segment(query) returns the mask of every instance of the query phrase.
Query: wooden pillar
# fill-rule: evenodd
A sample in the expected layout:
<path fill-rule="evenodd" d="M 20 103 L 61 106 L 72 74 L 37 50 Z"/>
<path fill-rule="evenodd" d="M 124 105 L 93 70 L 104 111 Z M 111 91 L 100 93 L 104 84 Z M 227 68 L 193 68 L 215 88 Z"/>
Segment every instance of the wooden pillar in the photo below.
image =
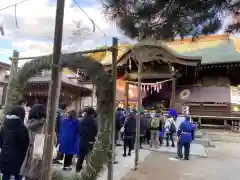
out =
<path fill-rule="evenodd" d="M 80 108 L 79 105 L 80 107 L 79 101 L 80 103 L 80 98 L 82 97 L 78 96 L 75 98 L 75 100 L 74 104 L 76 112 L 78 113 L 80 109 Z"/>
<path fill-rule="evenodd" d="M 12 67 L 14 68 L 12 68 L 14 75 L 17 73 L 18 69 L 18 64 L 19 60 L 17 59 L 19 56 L 19 52 L 15 50 L 13 52 Z"/>
<path fill-rule="evenodd" d="M 95 93 L 95 86 L 96 85 L 92 84 L 92 90 L 91 103 L 91 107 L 95 106 L 94 105 L 94 101 Z M 95 105 L 96 107 L 96 104 Z"/>
<path fill-rule="evenodd" d="M 128 94 L 129 90 L 129 82 L 125 82 L 125 90 L 124 94 L 125 92 L 124 96 L 125 94 L 124 98 L 125 96 L 124 105 L 124 106 L 127 110 L 129 106 L 129 92 Z"/>
<path fill-rule="evenodd" d="M 227 120 L 224 120 L 224 128 L 227 128 L 228 126 Z"/>
<path fill-rule="evenodd" d="M 201 117 L 198 117 L 198 125 L 200 129 L 201 127 Z"/>
<path fill-rule="evenodd" d="M 9 77 L 7 89 L 5 101 L 5 106 L 7 105 L 8 101 L 7 96 L 8 98 L 9 84 L 16 74 L 17 72 L 18 66 L 18 62 L 19 52 L 15 50 L 13 50 L 13 57 L 11 59 L 11 68 Z M 5 107 L 5 112 L 7 108 L 8 107 Z"/>
<path fill-rule="evenodd" d="M 115 120 L 116 116 L 115 117 L 116 111 L 116 84 L 117 66 L 118 48 L 118 40 L 117 38 L 113 38 L 112 45 L 112 77 L 113 99 L 113 106 L 111 110 L 112 110 L 112 126 L 109 136 L 110 134 L 109 138 L 111 139 L 110 154 L 108 166 L 108 169 L 107 180 L 113 180 L 113 175 L 115 158 L 115 138 L 116 124 Z"/>
<path fill-rule="evenodd" d="M 48 101 L 47 108 L 47 116 L 46 123 L 47 121 L 45 132 L 44 149 L 43 153 L 42 166 L 40 180 L 51 180 L 52 168 L 52 163 L 53 151 L 55 135 L 55 126 L 57 107 L 59 103 L 59 99 L 61 86 L 61 64 L 62 42 L 63 28 L 64 12 L 65 0 L 57 0 L 55 27 L 54 38 L 54 43 L 52 59 L 51 68 L 51 79 L 49 85 Z"/>
<path fill-rule="evenodd" d="M 82 101 L 83 95 L 84 94 L 80 93 L 79 104 L 79 111 L 82 111 Z"/>
<path fill-rule="evenodd" d="M 3 88 L 2 97 L 2 102 L 1 102 L 2 104 L 3 106 L 6 100 L 7 90 L 7 86 L 6 84 Z"/>
<path fill-rule="evenodd" d="M 170 108 L 174 108 L 175 103 L 176 99 L 176 75 L 174 71 L 172 74 L 172 92 L 171 99 Z"/>

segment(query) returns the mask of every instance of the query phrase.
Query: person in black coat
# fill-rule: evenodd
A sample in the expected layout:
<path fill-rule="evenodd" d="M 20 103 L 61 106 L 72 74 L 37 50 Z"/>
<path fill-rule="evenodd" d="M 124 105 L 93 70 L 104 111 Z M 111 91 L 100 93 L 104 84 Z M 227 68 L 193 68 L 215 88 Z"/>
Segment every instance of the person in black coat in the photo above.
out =
<path fill-rule="evenodd" d="M 126 154 L 127 148 L 129 149 L 128 154 L 128 156 L 131 156 L 131 150 L 133 149 L 134 143 L 136 141 L 134 141 L 136 133 L 136 114 L 135 112 L 131 112 L 129 116 L 126 119 L 124 125 L 124 151 L 123 156 L 126 157 Z"/>
<path fill-rule="evenodd" d="M 142 145 L 145 140 L 145 136 L 150 125 L 150 121 L 151 117 L 147 116 L 142 112 L 141 114 L 140 121 L 140 148 L 142 148 Z"/>
<path fill-rule="evenodd" d="M 25 112 L 24 108 L 18 105 L 16 106 L 12 106 L 6 116 L 2 129 L 1 128 L 0 139 L 1 150 L 0 157 L 0 169 L 3 176 L 2 180 L 6 179 L 8 180 L 13 175 L 15 180 L 20 180 L 21 178 L 19 174 L 20 173 L 20 169 L 24 160 L 29 143 L 28 131 L 24 125 L 24 122 Z"/>
<path fill-rule="evenodd" d="M 124 117 L 123 113 L 121 108 L 117 108 L 115 122 L 116 122 L 115 125 L 115 142 L 116 146 L 120 146 L 120 143 L 119 142 L 120 138 L 119 133 L 123 125 Z"/>
<path fill-rule="evenodd" d="M 97 122 L 96 121 L 95 116 L 96 118 L 96 113 L 94 109 L 90 107 L 89 107 L 84 110 L 85 114 L 80 124 L 79 132 L 80 136 L 79 151 L 79 155 L 76 166 L 76 172 L 80 172 L 82 168 L 83 163 L 85 158 L 92 149 L 95 141 L 96 136 L 98 132 Z"/>

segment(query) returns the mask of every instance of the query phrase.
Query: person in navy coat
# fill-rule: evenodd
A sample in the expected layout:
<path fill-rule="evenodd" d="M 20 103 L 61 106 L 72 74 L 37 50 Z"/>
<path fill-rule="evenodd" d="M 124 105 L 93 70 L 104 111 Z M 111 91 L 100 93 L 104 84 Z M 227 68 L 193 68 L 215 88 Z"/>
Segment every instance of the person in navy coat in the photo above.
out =
<path fill-rule="evenodd" d="M 80 138 L 79 151 L 79 155 L 76 166 L 76 171 L 77 173 L 81 171 L 83 163 L 87 155 L 92 151 L 98 131 L 97 120 L 97 114 L 95 110 L 91 107 L 88 107 L 84 109 L 84 114 L 85 114 L 82 120 L 81 119 L 79 134 Z"/>
<path fill-rule="evenodd" d="M 72 159 L 74 155 L 78 155 L 79 153 L 79 134 L 80 122 L 77 118 L 77 114 L 76 111 L 71 111 L 68 118 L 63 120 L 62 123 L 60 131 L 60 144 L 59 151 L 63 154 L 65 155 L 64 162 L 63 170 L 71 170 Z"/>
<path fill-rule="evenodd" d="M 186 116 L 185 121 L 184 121 L 181 123 L 177 132 L 178 140 L 178 145 L 177 149 L 178 153 L 178 158 L 183 158 L 182 150 L 184 146 L 184 158 L 185 160 L 189 160 L 190 146 L 190 144 L 194 138 L 194 134 L 195 128 L 192 122 L 190 122 L 190 117 L 188 116 Z"/>

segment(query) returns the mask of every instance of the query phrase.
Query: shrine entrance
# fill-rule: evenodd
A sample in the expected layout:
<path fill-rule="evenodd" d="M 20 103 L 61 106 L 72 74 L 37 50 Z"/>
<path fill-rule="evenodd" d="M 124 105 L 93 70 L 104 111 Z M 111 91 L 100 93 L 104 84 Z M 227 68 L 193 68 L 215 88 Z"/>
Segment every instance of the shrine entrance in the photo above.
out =
<path fill-rule="evenodd" d="M 129 107 L 129 86 L 132 85 L 137 86 L 138 76 L 138 70 L 140 59 L 142 63 L 141 82 L 141 88 L 142 94 L 145 94 L 145 98 L 142 97 L 142 105 L 147 106 L 152 105 L 155 99 L 156 104 L 152 106 L 163 106 L 164 108 L 175 107 L 175 108 L 179 106 L 176 102 L 176 85 L 177 81 L 187 78 L 190 76 L 195 79 L 198 79 L 198 74 L 199 66 L 201 62 L 201 57 L 190 57 L 181 55 L 175 52 L 159 41 L 151 41 L 144 41 L 137 45 L 132 47 L 127 47 L 122 55 L 118 59 L 117 67 L 118 69 L 118 77 L 125 81 L 125 96 L 124 107 L 127 108 Z"/>

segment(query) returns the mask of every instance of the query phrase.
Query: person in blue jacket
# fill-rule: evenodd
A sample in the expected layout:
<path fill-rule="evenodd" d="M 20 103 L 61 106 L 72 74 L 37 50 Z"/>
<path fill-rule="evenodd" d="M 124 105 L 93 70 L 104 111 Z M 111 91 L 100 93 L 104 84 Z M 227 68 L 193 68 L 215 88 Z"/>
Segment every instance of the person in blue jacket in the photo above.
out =
<path fill-rule="evenodd" d="M 178 144 L 177 148 L 178 158 L 183 158 L 183 155 L 182 150 L 184 146 L 184 158 L 185 160 L 189 160 L 190 146 L 191 143 L 194 138 L 194 134 L 195 128 L 192 122 L 190 122 L 190 117 L 188 116 L 186 116 L 185 121 L 184 121 L 181 123 L 177 132 L 178 140 Z"/>
<path fill-rule="evenodd" d="M 71 170 L 71 167 L 73 156 L 79 154 L 79 134 L 80 122 L 77 118 L 77 114 L 76 111 L 72 110 L 74 111 L 70 111 L 69 116 L 68 118 L 62 120 L 62 123 L 60 131 L 60 142 L 59 151 L 63 154 L 65 155 L 64 162 L 63 170 Z"/>

